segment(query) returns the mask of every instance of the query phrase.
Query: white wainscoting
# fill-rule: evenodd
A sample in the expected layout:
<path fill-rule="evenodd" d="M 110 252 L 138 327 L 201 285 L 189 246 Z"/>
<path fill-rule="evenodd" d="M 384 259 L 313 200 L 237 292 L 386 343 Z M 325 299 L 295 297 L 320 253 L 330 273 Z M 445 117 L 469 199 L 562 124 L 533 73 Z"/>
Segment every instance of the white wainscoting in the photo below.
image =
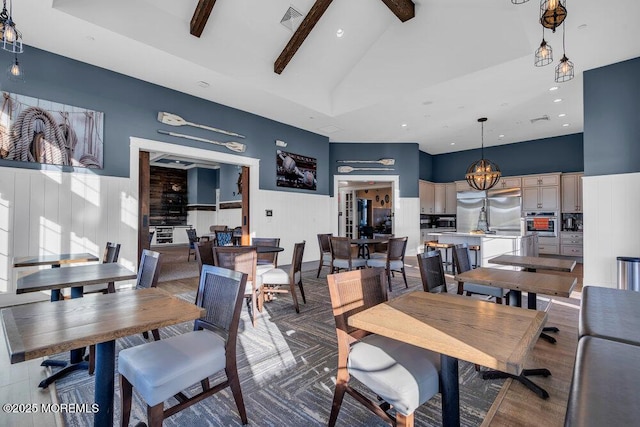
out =
<path fill-rule="evenodd" d="M 637 190 L 640 186 L 640 173 L 597 176 L 587 176 L 583 177 L 584 247 L 584 284 L 617 288 L 617 264 L 616 257 L 620 256 L 635 257 L 640 257 L 640 196 Z"/>
<path fill-rule="evenodd" d="M 217 215 L 217 222 L 214 224 L 221 225 L 225 225 L 230 228 L 234 228 L 242 225 L 242 209 L 239 208 L 235 209 L 220 209 L 218 206 Z"/>
<path fill-rule="evenodd" d="M 14 257 L 50 254 L 88 252 L 101 258 L 107 241 L 121 243 L 119 262 L 134 270 L 137 264 L 137 200 L 132 197 L 129 179 L 123 178 L 98 176 L 90 173 L 65 173 L 54 171 L 41 171 L 0 167 L 0 293 L 15 293 L 15 271 L 12 266 Z"/>

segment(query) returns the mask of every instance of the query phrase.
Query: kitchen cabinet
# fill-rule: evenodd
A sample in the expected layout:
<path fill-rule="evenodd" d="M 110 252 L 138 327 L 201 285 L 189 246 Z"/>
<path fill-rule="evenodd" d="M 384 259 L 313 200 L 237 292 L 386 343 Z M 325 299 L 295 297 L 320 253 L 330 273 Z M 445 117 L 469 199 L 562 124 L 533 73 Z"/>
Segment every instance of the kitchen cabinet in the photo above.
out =
<path fill-rule="evenodd" d="M 420 214 L 433 214 L 435 210 L 435 187 L 433 183 L 425 181 L 420 180 L 419 183 L 420 209 Z"/>
<path fill-rule="evenodd" d="M 562 207 L 562 213 L 582 213 L 582 181 L 583 173 L 578 173 L 574 174 L 562 174 L 561 179 Z"/>
<path fill-rule="evenodd" d="M 456 214 L 457 202 L 457 198 L 456 183 L 447 183 L 445 184 L 439 183 L 437 184 L 433 184 L 434 188 L 434 209 L 433 213 L 438 214 Z"/>
<path fill-rule="evenodd" d="M 538 237 L 538 250 L 539 254 L 560 254 L 560 239 L 557 237 Z"/>
<path fill-rule="evenodd" d="M 519 188 L 522 186 L 521 183 L 521 178 L 519 177 L 501 177 L 500 181 L 498 183 L 495 187 L 496 188 L 502 189 L 511 188 Z"/>
<path fill-rule="evenodd" d="M 560 239 L 561 255 L 581 257 L 583 256 L 583 233 L 570 231 L 566 232 L 562 231 L 560 235 L 561 235 Z"/>
<path fill-rule="evenodd" d="M 559 211 L 560 207 L 560 174 L 543 175 L 527 176 L 522 178 L 522 207 L 523 211 Z"/>
<path fill-rule="evenodd" d="M 455 181 L 455 183 L 456 191 L 460 192 L 461 191 L 477 191 L 477 190 L 471 187 L 466 180 L 462 180 L 464 181 Z"/>
<path fill-rule="evenodd" d="M 160 226 L 150 227 L 150 231 L 155 231 L 154 235 L 150 244 L 153 246 L 160 245 L 173 245 L 188 244 L 189 242 L 186 230 L 192 228 L 192 226 L 188 225 L 186 226 Z"/>
<path fill-rule="evenodd" d="M 445 186 L 445 214 L 457 214 L 457 191 L 455 183 L 446 183 Z"/>

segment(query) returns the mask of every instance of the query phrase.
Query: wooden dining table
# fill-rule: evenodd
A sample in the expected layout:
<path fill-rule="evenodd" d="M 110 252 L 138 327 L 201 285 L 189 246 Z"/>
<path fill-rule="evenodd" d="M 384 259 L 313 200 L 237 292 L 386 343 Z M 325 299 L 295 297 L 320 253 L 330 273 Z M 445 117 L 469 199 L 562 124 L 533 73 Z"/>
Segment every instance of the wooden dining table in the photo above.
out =
<path fill-rule="evenodd" d="M 401 296 L 358 313 L 349 317 L 348 322 L 351 326 L 439 353 L 441 357 L 441 370 L 443 426 L 460 426 L 459 403 L 458 361 L 463 360 L 519 376 L 523 370 L 525 361 L 547 318 L 546 312 L 527 310 L 454 295 L 429 293 L 418 291 Z"/>
<path fill-rule="evenodd" d="M 103 263 L 61 268 L 44 269 L 22 277 L 17 280 L 17 294 L 50 290 L 54 292 L 66 288 L 71 288 L 71 299 L 81 298 L 83 294 L 83 286 L 134 279 L 138 276 L 131 270 L 117 263 Z M 41 381 L 38 387 L 45 388 L 53 382 L 78 369 L 88 369 L 88 364 L 83 360 L 84 346 L 80 348 L 72 349 L 69 364 L 64 361 L 51 359 L 43 361 L 42 366 L 55 366 L 63 368 Z"/>
<path fill-rule="evenodd" d="M 351 245 L 352 244 L 358 245 L 358 257 L 363 258 L 369 258 L 369 251 L 368 244 L 382 244 L 388 242 L 388 238 L 354 238 L 350 240 Z"/>
<path fill-rule="evenodd" d="M 126 291 L 103 295 L 96 298 L 72 299 L 54 303 L 44 302 L 7 308 L 0 311 L 11 363 L 13 364 L 86 346 L 96 344 L 95 402 L 98 406 L 98 411 L 94 415 L 94 426 L 113 426 L 114 375 L 115 371 L 115 339 L 196 319 L 205 314 L 205 310 L 193 304 L 172 296 L 164 290 L 151 288 L 132 291 Z"/>

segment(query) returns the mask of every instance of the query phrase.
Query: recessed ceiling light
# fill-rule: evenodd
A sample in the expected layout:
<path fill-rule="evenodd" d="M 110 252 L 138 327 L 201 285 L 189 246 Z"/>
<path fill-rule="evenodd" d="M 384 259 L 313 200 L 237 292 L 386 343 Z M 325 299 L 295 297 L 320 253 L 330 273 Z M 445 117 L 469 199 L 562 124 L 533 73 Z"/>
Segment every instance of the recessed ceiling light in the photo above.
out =
<path fill-rule="evenodd" d="M 175 160 L 175 163 L 180 163 L 180 160 Z"/>
<path fill-rule="evenodd" d="M 559 118 L 564 117 L 567 115 L 565 113 L 561 113 L 557 115 L 559 116 L 557 117 L 561 117 Z"/>
<path fill-rule="evenodd" d="M 403 123 L 401 126 L 405 128 L 408 126 L 407 123 Z"/>
<path fill-rule="evenodd" d="M 570 126 L 570 124 L 569 123 L 565 123 L 561 126 L 566 127 Z"/>
<path fill-rule="evenodd" d="M 497 137 L 502 138 L 504 138 L 505 135 L 503 134 L 501 134 Z"/>
<path fill-rule="evenodd" d="M 451 142 L 450 145 L 453 146 L 455 145 L 455 142 Z"/>
<path fill-rule="evenodd" d="M 558 86 L 554 86 L 550 88 L 549 87 L 549 91 L 555 91 L 559 89 L 559 87 Z"/>
<path fill-rule="evenodd" d="M 341 28 L 339 28 L 336 32 L 336 36 L 339 38 L 343 37 L 344 33 L 344 30 Z"/>
<path fill-rule="evenodd" d="M 197 82 L 198 86 L 199 86 L 203 88 L 207 88 L 211 85 L 208 82 L 204 81 L 199 81 Z"/>
<path fill-rule="evenodd" d="M 562 99 L 561 98 L 557 98 L 556 100 L 555 98 L 553 102 L 556 103 L 562 102 Z"/>

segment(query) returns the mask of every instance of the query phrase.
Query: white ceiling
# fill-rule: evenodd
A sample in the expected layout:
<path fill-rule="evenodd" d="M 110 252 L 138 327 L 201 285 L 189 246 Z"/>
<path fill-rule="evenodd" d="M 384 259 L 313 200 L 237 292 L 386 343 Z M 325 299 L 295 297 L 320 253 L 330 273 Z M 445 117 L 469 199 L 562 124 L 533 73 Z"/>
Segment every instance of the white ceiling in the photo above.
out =
<path fill-rule="evenodd" d="M 321 134 L 337 142 L 418 142 L 422 151 L 437 154 L 480 147 L 480 126 L 475 119 L 486 116 L 484 145 L 488 146 L 583 132 L 582 71 L 640 56 L 640 2 L 636 0 L 567 0 L 566 54 L 575 64 L 576 78 L 566 83 L 554 84 L 554 68 L 562 54 L 562 30 L 544 35 L 554 50 L 554 64 L 539 68 L 533 66 L 533 53 L 541 41 L 542 28 L 538 22 L 539 0 L 515 6 L 508 0 L 416 0 L 416 17 L 402 24 L 381 0 L 335 0 L 280 76 L 273 72 L 273 64 L 293 33 L 279 23 L 290 5 L 306 15 L 314 0 L 218 0 L 200 39 L 189 35 L 189 23 L 198 0 L 16 0 L 12 13 L 26 44 Z M 550 121 L 529 121 L 548 114 Z M 335 37 L 338 28 L 345 30 L 342 38 Z M 206 89 L 197 85 L 201 80 L 210 84 Z"/>

